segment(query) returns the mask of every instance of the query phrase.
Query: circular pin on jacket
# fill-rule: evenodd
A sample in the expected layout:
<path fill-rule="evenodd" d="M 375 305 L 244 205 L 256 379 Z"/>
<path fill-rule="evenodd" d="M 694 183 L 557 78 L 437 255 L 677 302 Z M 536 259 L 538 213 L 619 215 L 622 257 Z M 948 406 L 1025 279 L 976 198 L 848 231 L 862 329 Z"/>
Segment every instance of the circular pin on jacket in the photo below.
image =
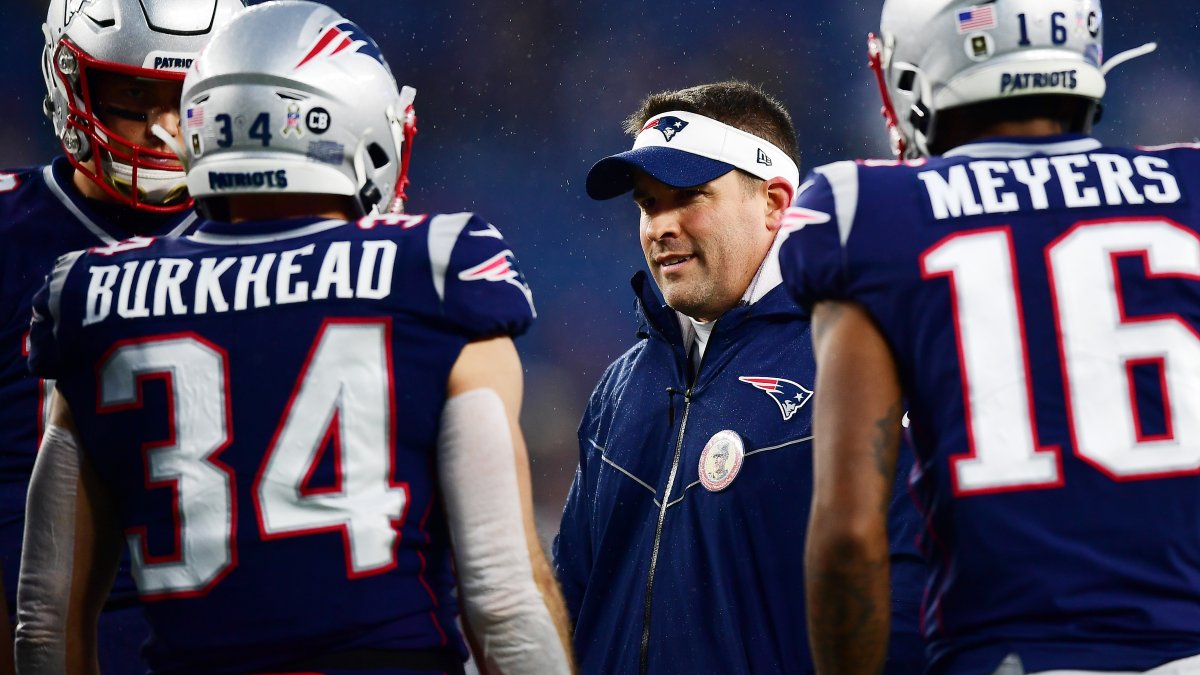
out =
<path fill-rule="evenodd" d="M 698 471 L 700 481 L 705 488 L 712 492 L 718 492 L 726 488 L 732 482 L 739 472 L 745 454 L 743 441 L 736 432 L 731 430 L 722 430 L 713 435 L 706 444 L 700 456 Z"/>

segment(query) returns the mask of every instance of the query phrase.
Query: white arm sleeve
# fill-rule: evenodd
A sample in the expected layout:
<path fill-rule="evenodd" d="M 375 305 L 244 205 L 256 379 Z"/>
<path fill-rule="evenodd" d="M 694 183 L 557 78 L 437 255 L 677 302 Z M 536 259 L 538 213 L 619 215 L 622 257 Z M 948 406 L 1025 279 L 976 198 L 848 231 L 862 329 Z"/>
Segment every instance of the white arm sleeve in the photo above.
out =
<path fill-rule="evenodd" d="M 488 663 L 495 664 L 504 675 L 569 673 L 568 659 L 543 598 L 535 583 L 524 530 L 512 441 L 504 405 L 498 394 L 490 389 L 476 389 L 448 399 L 443 410 L 438 441 L 438 473 L 448 517 L 466 617 L 476 635 Z"/>
<path fill-rule="evenodd" d="M 73 574 L 76 503 L 80 448 L 74 433 L 50 424 L 44 434 L 33 472 L 27 498 L 25 527 L 17 596 L 17 623 L 14 642 L 17 667 L 21 675 L 58 675 L 65 671 L 66 661 L 65 629 Z"/>

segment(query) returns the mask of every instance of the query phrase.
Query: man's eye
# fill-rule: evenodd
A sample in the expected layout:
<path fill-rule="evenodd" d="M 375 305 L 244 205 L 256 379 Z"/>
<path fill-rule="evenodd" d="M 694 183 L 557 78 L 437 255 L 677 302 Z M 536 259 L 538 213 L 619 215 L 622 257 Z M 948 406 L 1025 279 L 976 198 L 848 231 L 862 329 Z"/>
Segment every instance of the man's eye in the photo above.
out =
<path fill-rule="evenodd" d="M 137 122 L 145 122 L 149 119 L 146 113 L 115 106 L 106 106 L 101 109 L 109 115 L 125 120 Z"/>

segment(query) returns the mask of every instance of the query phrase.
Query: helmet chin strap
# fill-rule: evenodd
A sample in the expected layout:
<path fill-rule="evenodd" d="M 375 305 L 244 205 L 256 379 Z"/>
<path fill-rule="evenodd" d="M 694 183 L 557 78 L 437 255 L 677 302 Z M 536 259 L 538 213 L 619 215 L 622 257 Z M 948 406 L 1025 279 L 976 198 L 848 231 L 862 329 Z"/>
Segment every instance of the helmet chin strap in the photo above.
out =
<path fill-rule="evenodd" d="M 180 161 L 186 171 L 188 167 L 187 154 L 185 150 L 182 146 L 173 136 L 157 123 L 154 123 L 150 129 L 151 133 L 171 149 Z"/>
<path fill-rule="evenodd" d="M 119 189 L 135 190 L 136 180 L 137 201 L 156 205 L 165 204 L 174 201 L 185 192 L 185 171 L 177 169 L 154 169 L 143 165 L 136 168 L 131 164 L 119 161 L 107 151 L 102 151 L 102 160 L 105 165 L 106 180 Z M 151 132 L 166 143 L 178 154 L 178 143 L 158 125 L 153 126 Z M 161 134 L 155 133 L 155 126 Z"/>
<path fill-rule="evenodd" d="M 1153 52 L 1157 49 L 1157 42 L 1149 42 L 1138 47 L 1123 51 L 1115 55 L 1102 65 L 1100 74 L 1105 75 L 1116 67 L 1126 62 Z"/>
<path fill-rule="evenodd" d="M 868 43 L 869 65 L 871 69 L 875 74 L 880 91 L 882 100 L 881 114 L 884 118 L 888 131 L 890 144 L 893 154 L 898 158 L 903 158 L 906 148 L 906 142 L 900 130 L 895 108 L 888 89 L 882 61 L 883 47 L 882 40 L 873 32 L 868 34 Z"/>
<path fill-rule="evenodd" d="M 418 130 L 415 123 L 417 119 L 413 103 L 416 93 L 415 87 L 402 86 L 397 107 L 389 106 L 387 112 L 394 144 L 398 150 L 400 165 L 397 176 L 394 195 L 387 209 L 387 213 L 403 213 L 408 198 L 406 192 L 409 182 L 408 173 L 413 141 Z M 396 109 L 403 110 L 403 119 L 397 118 Z"/>

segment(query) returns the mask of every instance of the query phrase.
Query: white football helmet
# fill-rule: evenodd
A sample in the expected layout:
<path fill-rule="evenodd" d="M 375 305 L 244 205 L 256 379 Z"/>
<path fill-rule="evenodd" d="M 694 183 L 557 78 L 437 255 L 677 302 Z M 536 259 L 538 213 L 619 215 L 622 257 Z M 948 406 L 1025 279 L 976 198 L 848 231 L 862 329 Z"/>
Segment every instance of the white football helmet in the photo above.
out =
<path fill-rule="evenodd" d="M 190 206 L 181 165 L 173 154 L 152 149 L 120 137 L 100 121 L 94 91 L 96 74 L 105 73 L 158 82 L 182 82 L 186 70 L 216 30 L 244 8 L 242 0 L 51 0 L 43 30 L 45 41 L 41 65 L 47 91 L 43 107 L 67 156 L 75 167 L 116 200 L 142 210 L 168 212 L 182 210 Z M 145 121 L 144 111 L 112 110 L 112 114 Z"/>
<path fill-rule="evenodd" d="M 1098 0 L 886 0 L 882 13 L 880 35 L 868 38 L 871 63 L 880 81 L 893 152 L 899 157 L 914 158 L 930 155 L 931 140 L 937 132 L 937 116 L 941 110 L 992 100 L 1029 95 L 1053 94 L 1081 97 L 1097 105 L 1105 92 L 1105 74 L 1119 63 L 1154 50 L 1153 43 L 1121 54 L 1104 64 L 1103 57 L 1103 18 Z"/>
<path fill-rule="evenodd" d="M 377 44 L 355 24 L 322 4 L 298 0 L 285 0 L 253 6 L 218 33 L 188 74 L 184 84 L 185 152 L 190 193 L 203 205 L 206 198 L 243 194 L 306 193 L 344 195 L 352 198 L 361 214 L 400 211 L 415 120 L 411 105 L 416 91 L 408 86 L 400 92 Z"/>

